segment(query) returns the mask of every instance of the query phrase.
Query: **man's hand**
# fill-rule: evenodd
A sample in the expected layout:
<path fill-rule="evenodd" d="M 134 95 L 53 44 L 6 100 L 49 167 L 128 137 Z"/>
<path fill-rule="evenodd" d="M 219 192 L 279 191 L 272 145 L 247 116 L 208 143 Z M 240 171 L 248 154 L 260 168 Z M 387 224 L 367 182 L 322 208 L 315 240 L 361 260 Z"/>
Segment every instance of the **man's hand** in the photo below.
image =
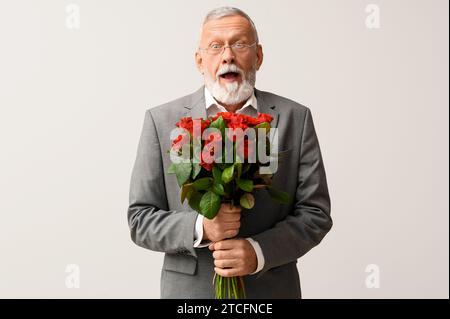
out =
<path fill-rule="evenodd" d="M 224 277 L 243 276 L 253 273 L 257 267 L 257 257 L 253 247 L 247 239 L 228 239 L 211 244 L 209 248 L 213 253 L 215 269 L 214 269 L 216 273 Z"/>
<path fill-rule="evenodd" d="M 213 242 L 217 242 L 227 238 L 233 238 L 238 234 L 240 226 L 241 211 L 240 207 L 222 203 L 219 211 L 216 216 L 212 219 L 204 218 L 203 221 L 203 240 L 208 240 Z"/>

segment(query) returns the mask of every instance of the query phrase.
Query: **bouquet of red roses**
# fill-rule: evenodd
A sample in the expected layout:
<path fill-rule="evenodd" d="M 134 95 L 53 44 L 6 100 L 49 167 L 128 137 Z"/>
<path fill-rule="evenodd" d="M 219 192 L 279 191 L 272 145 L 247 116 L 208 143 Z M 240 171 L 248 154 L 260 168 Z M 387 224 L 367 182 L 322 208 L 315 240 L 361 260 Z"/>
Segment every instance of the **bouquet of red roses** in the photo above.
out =
<path fill-rule="evenodd" d="M 176 175 L 177 181 L 181 189 L 181 203 L 187 200 L 190 207 L 207 218 L 211 219 L 215 217 L 223 202 L 231 202 L 232 205 L 239 204 L 242 208 L 250 209 L 255 205 L 254 191 L 265 189 L 272 198 L 283 203 L 289 202 L 289 194 L 275 189 L 272 185 L 272 177 L 277 167 L 273 168 L 273 150 L 270 141 L 272 136 L 270 123 L 273 119 L 269 114 L 259 113 L 257 117 L 253 117 L 241 114 L 228 112 L 222 112 L 208 119 L 185 117 L 180 120 L 171 134 L 172 146 L 170 153 L 172 162 L 168 172 Z M 245 298 L 245 291 L 242 277 L 223 277 L 216 274 L 214 280 L 216 298 Z"/>

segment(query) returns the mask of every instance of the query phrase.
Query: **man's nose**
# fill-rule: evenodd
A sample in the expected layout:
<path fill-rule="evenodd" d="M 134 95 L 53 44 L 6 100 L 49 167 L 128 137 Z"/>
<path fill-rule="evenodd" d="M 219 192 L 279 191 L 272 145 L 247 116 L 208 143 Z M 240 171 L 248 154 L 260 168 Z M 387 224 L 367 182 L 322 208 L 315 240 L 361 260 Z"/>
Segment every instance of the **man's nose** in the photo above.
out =
<path fill-rule="evenodd" d="M 224 51 L 222 54 L 222 64 L 229 64 L 234 63 L 235 59 L 235 57 L 234 53 L 230 47 L 226 47 L 225 46 Z"/>

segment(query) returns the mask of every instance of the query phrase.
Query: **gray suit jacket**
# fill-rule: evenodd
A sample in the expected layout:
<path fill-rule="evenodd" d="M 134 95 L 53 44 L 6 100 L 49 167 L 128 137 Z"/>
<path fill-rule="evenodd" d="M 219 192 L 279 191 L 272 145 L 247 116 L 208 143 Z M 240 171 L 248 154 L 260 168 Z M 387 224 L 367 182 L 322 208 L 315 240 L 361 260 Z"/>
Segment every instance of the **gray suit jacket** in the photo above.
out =
<path fill-rule="evenodd" d="M 274 186 L 289 193 L 294 200 L 290 205 L 275 203 L 263 189 L 255 193 L 255 207 L 249 210 L 242 209 L 239 237 L 251 237 L 260 244 L 265 260 L 264 268 L 258 273 L 244 277 L 247 298 L 301 298 L 300 282 L 296 264 L 297 260 L 320 242 L 333 225 L 330 215 L 330 201 L 322 157 L 310 110 L 306 107 L 291 100 L 255 89 L 259 112 L 271 114 L 273 118 L 272 127 L 278 127 L 279 151 L 285 153 L 284 160 L 273 177 Z M 180 204 L 180 189 L 174 175 L 166 173 L 171 161 L 167 152 L 170 148 L 170 132 L 182 116 L 206 117 L 206 110 L 203 87 L 194 93 L 146 111 L 144 123 L 132 174 L 129 199 L 128 220 L 133 242 L 144 248 L 165 253 L 160 285 L 162 298 L 215 298 L 212 282 L 214 273 L 213 258 L 208 248 L 193 248 L 195 222 L 198 214 L 186 204 Z"/>

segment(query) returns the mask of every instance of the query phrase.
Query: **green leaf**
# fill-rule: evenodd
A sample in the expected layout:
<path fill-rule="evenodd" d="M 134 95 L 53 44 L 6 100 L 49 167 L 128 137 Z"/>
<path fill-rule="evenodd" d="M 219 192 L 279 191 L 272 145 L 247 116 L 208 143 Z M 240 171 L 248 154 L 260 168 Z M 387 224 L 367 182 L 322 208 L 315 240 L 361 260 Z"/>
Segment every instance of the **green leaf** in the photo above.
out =
<path fill-rule="evenodd" d="M 244 179 L 238 179 L 237 182 L 237 186 L 238 184 L 239 188 L 247 192 L 251 192 L 253 189 L 253 182 L 252 180 Z"/>
<path fill-rule="evenodd" d="M 236 166 L 237 170 L 237 179 L 240 179 L 242 172 L 242 163 L 238 162 L 234 164 Z"/>
<path fill-rule="evenodd" d="M 201 167 L 199 163 L 192 163 L 192 169 L 193 167 L 192 174 L 192 179 L 195 179 L 200 172 L 202 167 Z"/>
<path fill-rule="evenodd" d="M 193 191 L 192 184 L 193 183 L 188 183 L 190 184 L 184 184 L 181 189 L 181 203 L 184 203 L 185 199 L 190 197 L 191 196 Z"/>
<path fill-rule="evenodd" d="M 233 179 L 234 169 L 234 165 L 231 165 L 223 170 L 222 175 L 222 179 L 223 183 L 227 183 L 231 181 Z"/>
<path fill-rule="evenodd" d="M 291 201 L 291 199 L 288 193 L 281 191 L 277 190 L 271 186 L 269 184 L 267 187 L 267 190 L 272 199 L 273 199 L 281 203 L 290 203 Z"/>
<path fill-rule="evenodd" d="M 225 136 L 225 131 L 226 125 L 222 117 L 223 116 L 219 116 L 216 120 L 211 123 L 209 127 L 212 128 L 217 128 L 220 132 L 222 136 L 222 140 Z"/>
<path fill-rule="evenodd" d="M 195 191 L 196 190 L 192 187 L 191 186 L 187 192 L 186 197 L 189 201 L 192 195 Z"/>
<path fill-rule="evenodd" d="M 223 185 L 218 183 L 214 183 L 213 188 L 212 187 L 213 192 L 217 194 L 218 195 L 224 196 L 225 195 L 225 191 Z"/>
<path fill-rule="evenodd" d="M 181 187 L 189 178 L 191 174 L 192 166 L 192 164 L 190 163 L 176 163 L 175 166 L 175 172 L 177 179 L 178 185 Z"/>
<path fill-rule="evenodd" d="M 217 165 L 220 169 L 220 170 L 224 170 L 227 166 L 227 164 L 225 163 L 216 163 Z"/>
<path fill-rule="evenodd" d="M 270 128 L 271 128 L 270 124 L 267 122 L 263 122 L 259 124 L 254 127 L 255 129 L 264 128 L 266 130 L 266 134 L 270 132 Z M 257 129 L 255 133 L 259 132 L 258 131 Z"/>
<path fill-rule="evenodd" d="M 176 165 L 175 163 L 171 163 L 168 168 L 167 171 L 168 174 L 175 174 L 175 165 Z"/>
<path fill-rule="evenodd" d="M 199 213 L 201 213 L 200 206 L 200 204 L 199 206 L 202 197 L 202 193 L 198 192 L 194 190 L 190 198 L 189 199 L 188 203 L 190 207 Z"/>
<path fill-rule="evenodd" d="M 215 183 L 221 184 L 222 182 L 222 171 L 218 168 L 220 167 L 214 166 L 212 170 L 213 172 L 213 176 Z"/>
<path fill-rule="evenodd" d="M 192 157 L 194 160 L 194 162 L 198 163 L 202 162 L 200 160 L 202 147 L 202 143 L 201 138 L 197 137 L 198 138 L 193 139 L 192 144 Z"/>
<path fill-rule="evenodd" d="M 217 214 L 220 208 L 221 204 L 220 200 L 220 196 L 211 191 L 207 191 L 202 197 L 199 205 L 201 213 L 207 218 L 209 219 L 213 219 Z"/>
<path fill-rule="evenodd" d="M 250 209 L 254 207 L 255 200 L 253 195 L 250 193 L 244 193 L 240 198 L 240 204 L 243 208 Z"/>
<path fill-rule="evenodd" d="M 213 183 L 213 179 L 209 177 L 203 177 L 205 178 L 201 178 L 193 182 L 193 185 L 196 190 L 205 190 L 211 187 Z"/>

